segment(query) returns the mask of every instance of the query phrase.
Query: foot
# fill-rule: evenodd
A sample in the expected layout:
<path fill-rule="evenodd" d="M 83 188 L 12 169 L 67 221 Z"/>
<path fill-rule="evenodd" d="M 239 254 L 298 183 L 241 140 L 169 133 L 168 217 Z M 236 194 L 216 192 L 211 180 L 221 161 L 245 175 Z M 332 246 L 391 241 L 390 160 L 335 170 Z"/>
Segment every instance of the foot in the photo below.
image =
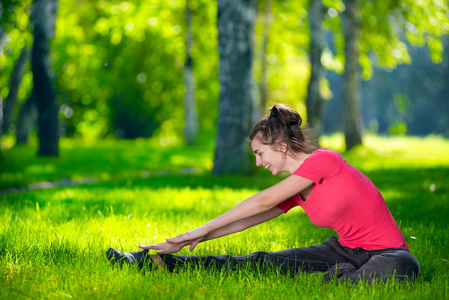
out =
<path fill-rule="evenodd" d="M 106 255 L 109 261 L 113 264 L 118 263 L 121 267 L 124 264 L 136 264 L 140 270 L 142 268 L 145 266 L 149 266 L 153 265 L 152 262 L 152 258 L 148 254 L 148 250 L 145 250 L 136 252 L 124 253 L 117 250 L 113 248 L 109 248 L 106 252 Z"/>

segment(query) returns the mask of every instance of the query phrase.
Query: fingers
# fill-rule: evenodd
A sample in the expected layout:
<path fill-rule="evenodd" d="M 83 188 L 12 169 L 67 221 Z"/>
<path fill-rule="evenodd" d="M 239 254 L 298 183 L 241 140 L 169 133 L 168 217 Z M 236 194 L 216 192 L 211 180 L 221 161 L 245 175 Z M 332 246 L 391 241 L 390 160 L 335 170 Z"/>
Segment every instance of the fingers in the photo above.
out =
<path fill-rule="evenodd" d="M 177 237 L 173 238 L 169 238 L 164 240 L 169 243 L 178 244 L 188 240 L 189 239 L 180 238 Z"/>
<path fill-rule="evenodd" d="M 143 245 L 139 245 L 139 248 L 146 249 L 157 250 L 157 253 L 160 254 L 174 253 L 178 252 L 185 246 L 192 244 L 188 251 L 193 251 L 197 244 L 204 239 L 204 237 L 189 240 L 185 234 L 183 234 L 172 238 L 166 239 L 166 242 L 157 244 Z M 183 238 L 180 240 L 178 239 Z M 193 240 L 193 244 L 192 241 Z"/>
<path fill-rule="evenodd" d="M 191 244 L 193 245 L 190 245 L 189 250 L 191 253 L 193 251 L 198 243 L 194 242 L 194 243 Z"/>
<path fill-rule="evenodd" d="M 161 249 L 161 245 L 159 244 L 151 244 L 149 245 L 139 245 L 138 247 L 142 249 L 146 249 L 159 250 Z"/>
<path fill-rule="evenodd" d="M 144 249 L 158 250 L 157 251 L 157 253 L 160 254 L 174 253 L 179 252 L 179 251 L 184 245 L 177 244 L 164 242 L 164 243 L 157 244 L 143 245 L 139 245 L 139 248 Z"/>
<path fill-rule="evenodd" d="M 198 239 L 200 238 L 202 239 L 208 233 L 203 230 L 204 229 L 196 228 L 198 229 L 191 230 L 185 233 L 179 235 L 173 238 L 166 239 L 167 242 L 179 244 L 180 243 Z"/>
<path fill-rule="evenodd" d="M 159 245 L 155 244 L 157 245 L 139 245 L 139 248 L 144 249 L 157 250 L 157 253 L 159 254 L 174 253 L 172 252 L 168 252 L 168 250 L 167 248 L 162 246 L 163 245 Z"/>
<path fill-rule="evenodd" d="M 204 239 L 202 238 L 198 239 L 197 239 L 192 242 L 189 248 L 189 250 L 190 252 L 194 250 L 197 245 Z"/>
<path fill-rule="evenodd" d="M 175 244 L 183 242 L 183 241 L 187 241 L 188 239 L 184 236 L 186 236 L 186 234 L 182 234 L 180 235 L 179 235 L 175 237 L 166 239 L 167 242 L 171 243 L 175 243 Z"/>

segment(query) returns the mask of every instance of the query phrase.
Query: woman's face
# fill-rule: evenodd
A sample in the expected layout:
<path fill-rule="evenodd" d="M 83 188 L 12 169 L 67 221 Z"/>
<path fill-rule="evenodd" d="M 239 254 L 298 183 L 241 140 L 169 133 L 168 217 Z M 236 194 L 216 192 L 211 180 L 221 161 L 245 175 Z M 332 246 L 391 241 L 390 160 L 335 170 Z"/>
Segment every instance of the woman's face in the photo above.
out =
<path fill-rule="evenodd" d="M 286 171 L 284 167 L 285 167 L 285 160 L 281 151 L 269 145 L 266 145 L 260 142 L 259 138 L 255 137 L 251 142 L 251 146 L 252 150 L 256 157 L 256 166 L 262 166 L 271 171 L 274 176 L 282 172 Z"/>

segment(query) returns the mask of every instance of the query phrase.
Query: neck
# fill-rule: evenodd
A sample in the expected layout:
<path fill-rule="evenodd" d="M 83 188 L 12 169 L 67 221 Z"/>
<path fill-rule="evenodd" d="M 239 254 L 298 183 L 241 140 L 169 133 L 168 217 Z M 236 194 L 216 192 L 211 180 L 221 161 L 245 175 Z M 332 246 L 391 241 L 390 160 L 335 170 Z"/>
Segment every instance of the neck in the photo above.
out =
<path fill-rule="evenodd" d="M 304 161 L 310 154 L 302 153 L 304 152 L 300 152 L 298 153 L 290 153 L 290 154 L 286 156 L 286 168 L 287 168 L 286 172 L 293 174 L 300 166 Z"/>

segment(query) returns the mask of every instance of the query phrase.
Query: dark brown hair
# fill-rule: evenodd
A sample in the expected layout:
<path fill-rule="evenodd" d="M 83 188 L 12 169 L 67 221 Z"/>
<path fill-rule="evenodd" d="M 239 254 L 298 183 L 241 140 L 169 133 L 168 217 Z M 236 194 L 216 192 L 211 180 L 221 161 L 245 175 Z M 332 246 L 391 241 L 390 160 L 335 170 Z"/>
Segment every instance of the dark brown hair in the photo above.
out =
<path fill-rule="evenodd" d="M 306 139 L 305 133 L 301 127 L 302 119 L 298 112 L 291 108 L 281 104 L 276 104 L 269 109 L 270 113 L 267 117 L 263 118 L 256 123 L 248 135 L 248 143 L 250 144 L 255 138 L 259 139 L 261 143 L 266 145 L 275 146 L 283 142 L 287 145 L 290 152 L 298 153 L 299 152 L 310 153 L 315 149 L 315 145 Z"/>

